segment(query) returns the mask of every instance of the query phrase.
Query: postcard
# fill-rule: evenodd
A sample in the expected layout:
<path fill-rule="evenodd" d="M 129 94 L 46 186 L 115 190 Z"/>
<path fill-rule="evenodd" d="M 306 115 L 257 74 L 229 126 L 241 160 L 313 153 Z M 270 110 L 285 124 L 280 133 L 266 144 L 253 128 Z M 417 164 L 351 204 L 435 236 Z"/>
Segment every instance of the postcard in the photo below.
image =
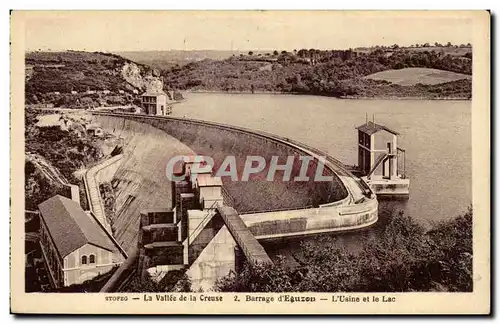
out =
<path fill-rule="evenodd" d="M 490 314 L 490 12 L 482 11 L 13 11 L 11 17 L 11 313 L 22 314 L 479 314 Z"/>

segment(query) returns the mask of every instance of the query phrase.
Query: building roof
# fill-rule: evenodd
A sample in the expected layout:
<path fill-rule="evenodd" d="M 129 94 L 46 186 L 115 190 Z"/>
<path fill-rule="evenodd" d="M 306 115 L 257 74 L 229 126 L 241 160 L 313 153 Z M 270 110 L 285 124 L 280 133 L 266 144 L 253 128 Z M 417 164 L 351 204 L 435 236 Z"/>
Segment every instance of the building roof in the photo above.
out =
<path fill-rule="evenodd" d="M 86 244 L 91 244 L 113 252 L 117 249 L 111 240 L 95 220 L 90 216 L 85 213 L 78 203 L 63 196 L 57 195 L 39 204 L 39 208 L 40 214 L 47 227 L 51 237 L 61 257 L 63 258 Z"/>
<path fill-rule="evenodd" d="M 202 174 L 198 174 L 196 180 L 199 187 L 207 187 L 222 186 L 222 182 L 220 177 L 215 177 L 210 174 L 206 173 Z"/>
<path fill-rule="evenodd" d="M 385 126 L 377 124 L 371 121 L 368 121 L 368 122 L 362 125 L 357 127 L 358 130 L 369 135 L 371 135 L 379 131 L 384 130 L 395 135 L 399 135 L 399 133 Z"/>

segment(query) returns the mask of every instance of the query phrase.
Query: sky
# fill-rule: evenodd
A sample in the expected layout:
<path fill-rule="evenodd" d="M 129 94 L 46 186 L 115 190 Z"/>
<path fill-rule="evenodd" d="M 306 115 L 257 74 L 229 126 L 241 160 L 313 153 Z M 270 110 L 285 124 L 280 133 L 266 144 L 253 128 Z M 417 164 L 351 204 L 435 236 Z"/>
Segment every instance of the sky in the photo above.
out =
<path fill-rule="evenodd" d="M 459 44 L 473 42 L 472 22 L 466 14 L 457 12 L 419 12 L 396 12 L 312 11 L 176 11 L 111 11 L 69 12 L 22 12 L 25 22 L 25 40 L 26 50 L 79 50 L 113 52 L 125 51 L 176 50 L 290 50 L 304 48 L 333 49 L 344 49 L 365 46 L 398 44 L 403 46 L 418 43 L 434 42 Z"/>

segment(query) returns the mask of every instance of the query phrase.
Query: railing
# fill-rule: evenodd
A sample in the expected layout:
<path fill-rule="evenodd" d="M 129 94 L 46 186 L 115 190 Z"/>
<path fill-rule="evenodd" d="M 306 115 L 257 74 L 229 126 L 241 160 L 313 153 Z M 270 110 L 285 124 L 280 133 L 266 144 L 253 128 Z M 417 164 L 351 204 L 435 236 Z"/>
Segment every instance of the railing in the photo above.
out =
<path fill-rule="evenodd" d="M 228 205 L 229 206 L 234 208 L 235 206 L 234 199 L 227 191 L 223 185 L 221 188 L 224 204 Z"/>
<path fill-rule="evenodd" d="M 255 214 L 262 213 L 277 212 L 281 212 L 295 210 L 309 209 L 318 208 L 322 206 L 318 206 L 316 207 L 312 205 L 306 205 L 308 206 L 300 207 L 291 207 L 275 209 L 269 209 L 263 210 L 261 209 L 257 210 L 253 210 L 241 212 L 237 212 L 241 215 Z"/>
<path fill-rule="evenodd" d="M 342 206 L 339 210 L 339 214 L 340 216 L 353 214 L 357 214 L 365 212 L 369 212 L 377 209 L 378 205 L 378 201 L 376 199 L 369 201 L 364 205 L 362 210 L 360 210 L 358 206 L 354 205 Z"/>

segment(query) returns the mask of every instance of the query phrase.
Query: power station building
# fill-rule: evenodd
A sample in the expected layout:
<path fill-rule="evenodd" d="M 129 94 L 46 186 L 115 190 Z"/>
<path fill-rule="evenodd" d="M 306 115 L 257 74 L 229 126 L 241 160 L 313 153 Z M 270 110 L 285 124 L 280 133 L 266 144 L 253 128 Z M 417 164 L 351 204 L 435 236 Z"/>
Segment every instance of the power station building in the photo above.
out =
<path fill-rule="evenodd" d="M 92 216 L 84 212 L 78 203 L 59 194 L 39 204 L 40 220 L 40 242 L 43 258 L 46 264 L 52 285 L 56 288 L 78 284 L 110 271 L 113 267 L 122 263 L 124 259 L 117 247 L 105 231 Z"/>

